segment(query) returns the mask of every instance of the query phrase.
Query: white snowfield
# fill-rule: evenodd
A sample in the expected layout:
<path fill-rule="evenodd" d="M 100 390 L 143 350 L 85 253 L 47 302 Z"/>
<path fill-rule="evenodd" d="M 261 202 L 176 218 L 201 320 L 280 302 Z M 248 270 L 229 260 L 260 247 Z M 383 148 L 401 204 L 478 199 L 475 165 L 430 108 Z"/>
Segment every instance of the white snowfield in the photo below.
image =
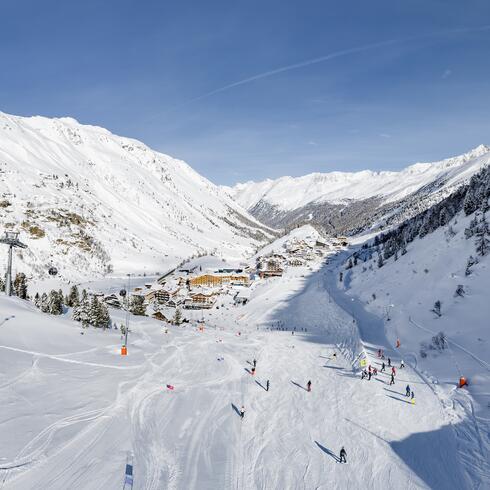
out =
<path fill-rule="evenodd" d="M 255 250 L 261 239 L 270 237 L 269 232 L 219 188 L 198 174 L 184 162 L 154 151 L 139 141 L 114 135 L 105 129 L 81 124 L 70 118 L 51 119 L 42 117 L 26 118 L 0 113 L 0 230 L 15 228 L 22 232 L 21 239 L 29 245 L 28 249 L 16 255 L 17 270 L 45 277 L 48 268 L 54 264 L 66 280 L 98 277 L 112 269 L 116 272 L 165 272 L 193 254 L 215 251 L 224 257 L 237 259 Z"/>
<path fill-rule="evenodd" d="M 360 489 L 455 489 L 488 488 L 488 432 L 475 437 L 471 415 L 447 403 L 406 356 L 407 368 L 397 371 L 396 384 L 390 387 L 387 372 L 364 382 L 351 365 L 359 353 L 366 352 L 371 366 L 381 368 L 374 352 L 381 347 L 398 368 L 401 355 L 386 341 L 383 322 L 338 288 L 336 262 L 315 264 L 312 271 L 300 267 L 288 269 L 283 277 L 255 283 L 246 306 L 232 307 L 232 296 L 221 297 L 216 309 L 204 312 L 205 328 L 202 333 L 190 325 L 164 332 L 164 324 L 147 318 L 132 317 L 128 357 L 119 356 L 120 336 L 111 329 L 105 332 L 88 329 L 80 336 L 80 328 L 68 319 L 44 315 L 22 300 L 0 297 L 0 310 L 4 319 L 0 329 L 0 489 L 121 489 L 124 485 L 126 461 L 133 462 L 134 489 Z M 407 383 L 415 393 L 415 405 L 404 396 Z M 347 450 L 347 464 L 337 462 L 341 446 Z M 250 374 L 254 357 L 257 361 L 256 376 Z M 113 311 L 113 318 L 120 324 L 121 312 Z M 312 381 L 312 392 L 305 391 L 308 380 Z M 244 420 L 237 413 L 244 406 Z M 192 312 L 197 320 L 203 313 Z"/>
<path fill-rule="evenodd" d="M 405 198 L 428 184 L 436 184 L 435 188 L 448 194 L 484 166 L 490 164 L 490 147 L 484 145 L 480 146 L 463 155 L 432 163 L 417 163 L 398 172 L 390 171 L 375 172 L 368 170 L 356 172 L 344 172 L 314 173 L 295 178 L 289 176 L 257 182 L 240 183 L 226 189 L 234 199 L 246 209 L 250 209 L 260 201 L 264 201 L 282 211 L 291 211 L 302 207 L 310 203 L 341 203 L 347 200 L 360 200 L 372 197 L 382 197 L 384 202 L 392 202 Z"/>

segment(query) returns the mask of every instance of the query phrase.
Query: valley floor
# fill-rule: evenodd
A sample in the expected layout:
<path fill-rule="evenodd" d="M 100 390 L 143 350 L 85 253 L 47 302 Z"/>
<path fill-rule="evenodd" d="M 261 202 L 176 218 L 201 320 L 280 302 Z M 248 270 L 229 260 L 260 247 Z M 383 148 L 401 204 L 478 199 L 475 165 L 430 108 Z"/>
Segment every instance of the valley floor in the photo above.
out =
<path fill-rule="evenodd" d="M 120 337 L 113 331 L 86 330 L 83 336 L 72 322 L 43 315 L 17 299 L 0 298 L 0 307 L 4 321 L 0 328 L 0 489 L 123 489 L 126 463 L 133 464 L 134 489 L 279 489 L 428 488 L 447 489 L 488 488 L 489 480 L 484 466 L 473 465 L 461 456 L 461 437 L 470 433 L 457 424 L 429 384 L 409 366 L 397 373 L 395 386 L 390 386 L 387 373 L 364 382 L 352 368 L 355 352 L 364 348 L 375 367 L 379 362 L 373 352 L 382 347 L 398 368 L 399 357 L 387 347 L 382 325 L 336 288 L 332 266 L 318 264 L 314 271 L 291 267 L 283 277 L 256 284 L 249 304 L 236 308 L 226 299 L 218 310 L 205 313 L 205 329 L 171 327 L 166 335 L 161 322 L 132 316 L 128 358 L 119 356 Z M 337 462 L 341 445 L 347 450 L 347 465 Z M 415 405 L 404 396 L 407 383 L 415 393 Z M 256 376 L 250 374 L 252 359 L 258 359 Z M 242 404 L 246 411 L 243 421 L 237 413 Z M 312 380 L 312 392 L 304 389 L 308 380 Z M 270 379 L 270 391 L 264 390 Z"/>

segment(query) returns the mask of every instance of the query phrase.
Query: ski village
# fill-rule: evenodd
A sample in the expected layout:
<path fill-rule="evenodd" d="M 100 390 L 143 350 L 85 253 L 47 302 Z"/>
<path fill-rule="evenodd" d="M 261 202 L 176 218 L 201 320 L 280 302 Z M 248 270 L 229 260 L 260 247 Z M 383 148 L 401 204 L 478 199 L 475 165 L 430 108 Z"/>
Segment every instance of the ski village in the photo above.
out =
<path fill-rule="evenodd" d="M 142 143 L 71 119 L 25 118 L 0 113 L 0 216 L 3 274 L 0 299 L 0 487 L 6 489 L 359 489 L 490 489 L 490 225 L 490 148 L 482 145 L 458 157 L 432 163 L 419 163 L 399 172 L 328 175 L 218 188 L 183 162 L 154 151 Z"/>

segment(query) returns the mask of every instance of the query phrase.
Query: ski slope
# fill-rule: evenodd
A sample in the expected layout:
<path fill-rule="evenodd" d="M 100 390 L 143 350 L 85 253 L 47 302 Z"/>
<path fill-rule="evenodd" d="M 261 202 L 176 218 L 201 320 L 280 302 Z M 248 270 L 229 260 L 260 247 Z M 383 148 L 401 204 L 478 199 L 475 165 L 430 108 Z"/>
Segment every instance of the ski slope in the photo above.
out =
<path fill-rule="evenodd" d="M 327 265 L 318 262 L 311 271 L 301 267 L 288 269 L 283 277 L 254 284 L 249 304 L 233 307 L 231 297 L 224 297 L 215 310 L 192 313 L 197 318 L 204 317 L 205 327 L 203 333 L 191 326 L 164 331 L 163 324 L 148 318 L 132 317 L 128 357 L 118 356 L 121 339 L 112 329 L 105 332 L 88 329 L 81 336 L 79 327 L 66 319 L 44 315 L 23 301 L 0 297 L 0 310 L 5 318 L 0 328 L 0 475 L 1 489 L 122 489 L 127 461 L 133 461 L 134 489 L 218 489 L 436 488 L 445 489 L 484 488 L 488 481 L 461 457 L 460 434 L 454 427 L 451 410 L 443 406 L 430 385 L 410 366 L 398 373 L 395 386 L 390 387 L 385 374 L 364 382 L 351 366 L 358 352 L 365 351 L 375 365 L 374 351 L 381 346 L 396 364 L 399 360 L 389 347 L 381 323 L 336 287 L 335 261 Z M 407 382 L 415 392 L 416 405 L 408 404 L 404 394 Z M 347 464 L 339 464 L 336 457 L 343 444 L 347 452 Z M 258 360 L 256 377 L 250 374 L 252 358 Z M 237 412 L 243 404 L 247 412 L 242 422 Z M 312 393 L 305 391 L 307 381 L 312 380 Z M 269 393 L 264 388 L 267 378 L 271 381 Z M 296 329 L 295 334 L 275 328 Z M 118 311 L 112 315 L 119 324 Z"/>

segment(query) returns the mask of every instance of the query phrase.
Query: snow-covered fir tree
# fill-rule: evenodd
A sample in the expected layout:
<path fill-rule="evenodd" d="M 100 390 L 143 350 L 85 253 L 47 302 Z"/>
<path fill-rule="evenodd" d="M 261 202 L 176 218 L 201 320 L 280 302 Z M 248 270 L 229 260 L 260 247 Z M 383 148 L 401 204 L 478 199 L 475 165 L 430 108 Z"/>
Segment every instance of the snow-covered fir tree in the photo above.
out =
<path fill-rule="evenodd" d="M 48 312 L 51 314 L 55 315 L 59 315 L 63 313 L 63 295 L 58 292 L 59 291 L 52 290 L 49 295 L 48 300 Z"/>
<path fill-rule="evenodd" d="M 442 316 L 441 309 L 441 302 L 442 301 L 438 300 L 434 303 L 433 309 L 430 311 L 433 311 L 438 317 Z"/>
<path fill-rule="evenodd" d="M 80 300 L 78 287 L 74 284 L 70 289 L 69 293 L 67 296 L 66 304 L 70 307 L 74 307 L 78 305 Z"/>
<path fill-rule="evenodd" d="M 173 323 L 176 325 L 180 325 L 182 322 L 182 314 L 180 308 L 176 308 L 173 320 Z"/>
<path fill-rule="evenodd" d="M 87 327 L 89 325 L 90 315 L 90 302 L 85 288 L 82 292 L 79 304 L 74 307 L 73 312 L 73 320 L 81 322 L 83 327 Z"/>
<path fill-rule="evenodd" d="M 41 311 L 45 313 L 49 313 L 49 304 L 48 297 L 47 293 L 43 292 L 41 297 L 40 306 Z"/>
<path fill-rule="evenodd" d="M 146 309 L 144 305 L 144 297 L 139 295 L 133 295 L 132 297 L 131 295 L 130 308 L 130 312 L 135 315 L 139 315 L 144 316 L 146 313 Z"/>
<path fill-rule="evenodd" d="M 17 296 L 22 299 L 27 299 L 27 279 L 25 274 L 23 273 L 17 273 L 14 281 L 13 288 L 16 296 Z"/>

